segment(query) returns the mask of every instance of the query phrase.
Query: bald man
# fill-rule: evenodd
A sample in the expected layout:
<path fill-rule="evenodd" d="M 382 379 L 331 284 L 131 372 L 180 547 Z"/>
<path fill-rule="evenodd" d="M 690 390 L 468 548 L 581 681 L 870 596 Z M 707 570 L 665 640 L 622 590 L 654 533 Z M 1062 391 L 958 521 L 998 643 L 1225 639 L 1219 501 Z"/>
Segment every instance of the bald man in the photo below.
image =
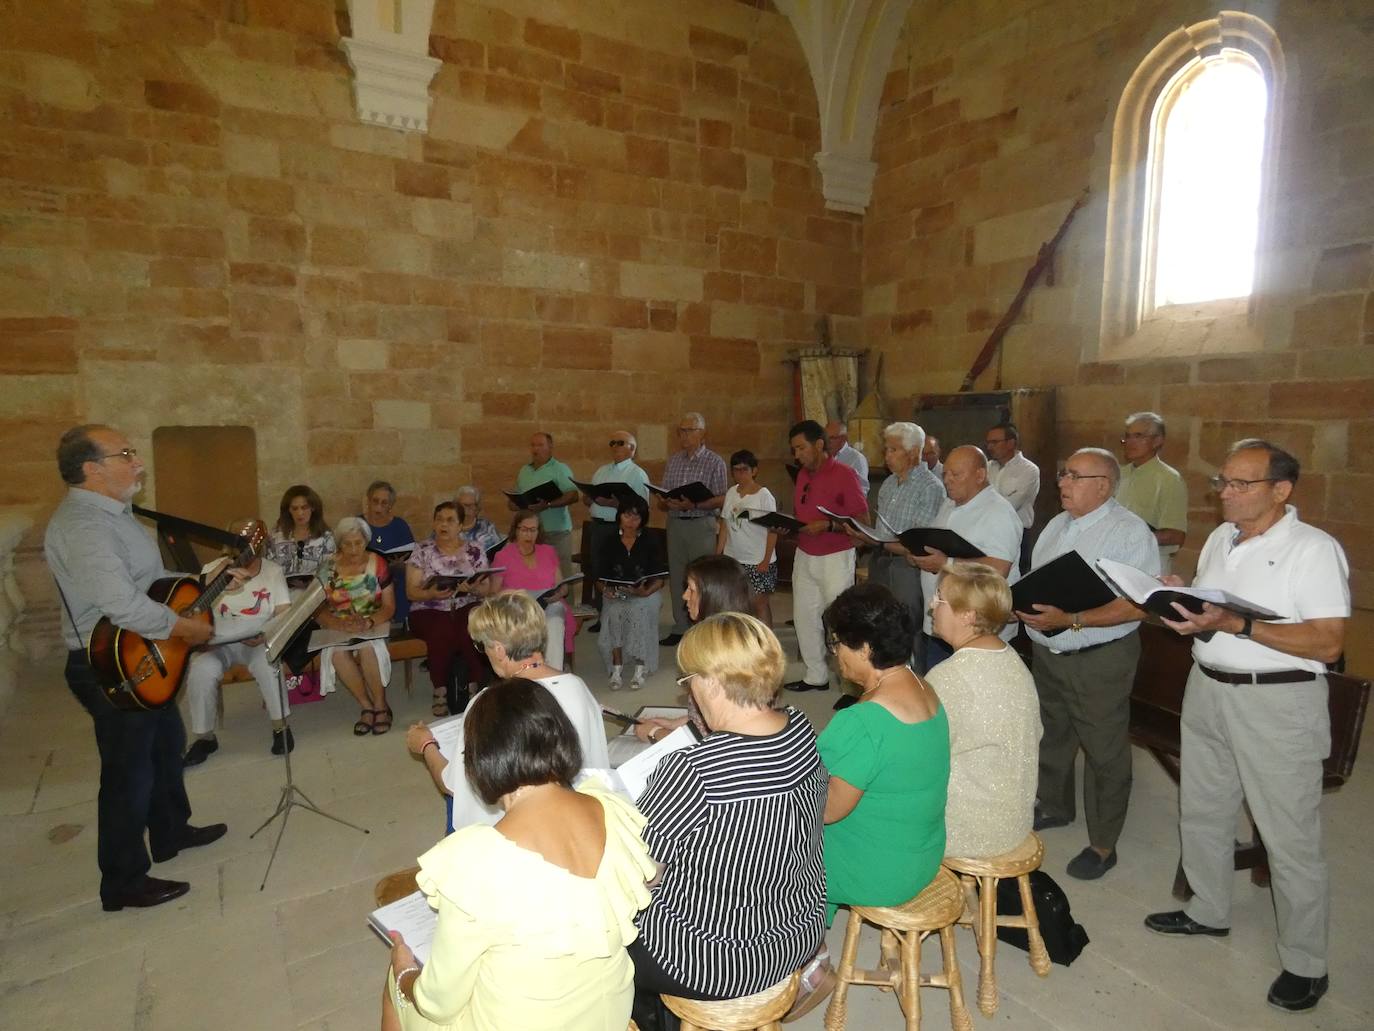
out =
<path fill-rule="evenodd" d="M 869 463 L 865 455 L 849 443 L 847 425 L 843 421 L 833 420 L 825 426 L 825 432 L 828 454 L 834 459 L 854 470 L 859 479 L 861 488 L 867 494 L 870 485 L 869 476 Z"/>
<path fill-rule="evenodd" d="M 1068 875 L 1087 880 L 1099 878 L 1117 863 L 1116 844 L 1124 824 L 1132 781 L 1129 735 L 1129 698 L 1141 649 L 1137 628 L 1143 612 L 1121 597 L 1094 609 L 1071 613 L 1039 603 L 1032 612 L 1017 612 L 1033 643 L 1033 673 L 1040 701 L 1043 730 L 1035 823 L 1035 830 L 1068 825 L 1075 819 L 1075 759 L 1080 746 L 1085 754 L 1084 805 L 1089 843 L 1067 866 Z M 1159 576 L 1159 556 L 1155 538 L 1145 522 L 1113 499 L 1121 477 L 1117 459 L 1104 449 L 1086 448 L 1073 453 L 1057 476 L 1062 511 L 1045 526 L 1032 553 L 1032 571 L 1073 549 L 1099 575 L 1097 559 L 1109 558 Z"/>
<path fill-rule="evenodd" d="M 1017 577 L 1016 560 L 1020 550 L 1023 528 L 1015 508 L 988 483 L 988 459 L 978 447 L 967 445 L 954 448 L 947 456 L 944 466 L 944 483 L 947 496 L 931 525 L 952 530 L 983 552 L 978 559 L 1014 582 Z M 922 594 L 925 599 L 934 599 L 939 574 L 949 557 L 942 552 L 928 547 L 923 555 L 907 555 L 907 561 L 921 570 Z M 947 643 L 935 636 L 927 601 L 923 623 L 925 671 L 949 657 L 953 652 Z"/>

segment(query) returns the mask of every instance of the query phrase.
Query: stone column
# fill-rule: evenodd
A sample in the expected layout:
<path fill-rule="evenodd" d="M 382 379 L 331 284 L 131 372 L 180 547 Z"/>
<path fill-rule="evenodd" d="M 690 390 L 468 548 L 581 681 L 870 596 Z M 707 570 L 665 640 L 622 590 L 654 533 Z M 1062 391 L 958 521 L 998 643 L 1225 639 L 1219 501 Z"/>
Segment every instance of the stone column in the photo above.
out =
<path fill-rule="evenodd" d="M 24 535 L 32 525 L 32 518 L 18 513 L 0 514 L 0 652 L 20 652 L 20 643 L 16 629 L 19 618 L 24 608 L 24 600 L 15 577 L 15 553 Z"/>

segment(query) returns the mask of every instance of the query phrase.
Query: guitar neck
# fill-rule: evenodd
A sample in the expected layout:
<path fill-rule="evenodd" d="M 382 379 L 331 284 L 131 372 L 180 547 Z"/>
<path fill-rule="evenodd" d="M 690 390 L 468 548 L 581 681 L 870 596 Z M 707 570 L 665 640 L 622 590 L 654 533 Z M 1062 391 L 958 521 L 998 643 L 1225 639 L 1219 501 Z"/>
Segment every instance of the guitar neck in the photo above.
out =
<path fill-rule="evenodd" d="M 257 549 L 251 542 L 243 549 L 229 566 L 206 585 L 198 599 L 180 614 L 187 616 L 194 616 L 208 611 L 215 601 L 233 581 L 227 569 L 235 567 L 244 567 L 256 557 Z"/>

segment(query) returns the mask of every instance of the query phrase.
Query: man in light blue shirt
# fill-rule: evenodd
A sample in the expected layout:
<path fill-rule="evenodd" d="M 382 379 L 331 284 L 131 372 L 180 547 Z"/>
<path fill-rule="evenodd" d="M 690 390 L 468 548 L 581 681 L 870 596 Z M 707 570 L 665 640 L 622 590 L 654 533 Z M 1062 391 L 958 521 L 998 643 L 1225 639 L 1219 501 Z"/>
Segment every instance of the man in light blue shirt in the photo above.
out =
<path fill-rule="evenodd" d="M 538 514 L 545 542 L 554 547 L 559 557 L 562 578 L 571 575 L 572 555 L 572 522 L 568 507 L 579 499 L 569 467 L 553 457 L 553 436 L 544 430 L 534 433 L 530 442 L 531 462 L 521 468 L 516 479 L 516 490 L 523 493 L 545 482 L 554 482 L 562 492 L 559 497 L 547 502 L 539 502 L 529 506 L 529 510 Z M 518 509 L 514 503 L 508 502 L 508 507 L 513 511 Z"/>
<path fill-rule="evenodd" d="M 1116 864 L 1116 843 L 1125 820 L 1132 779 L 1129 737 L 1129 698 L 1141 649 L 1137 629 L 1143 613 L 1121 596 L 1092 610 L 1070 613 L 1049 605 L 1035 604 L 1033 612 L 1017 612 L 1033 643 L 1033 672 L 1040 701 L 1043 729 L 1035 829 L 1067 825 L 1075 820 L 1075 759 L 1080 746 L 1085 753 L 1084 805 L 1089 845 L 1067 865 L 1069 875 L 1082 879 L 1098 879 Z M 1056 479 L 1063 511 L 1048 523 L 1033 547 L 1032 570 L 1074 550 L 1095 570 L 1098 558 L 1114 559 L 1158 577 L 1160 555 L 1148 524 L 1113 499 L 1121 475 L 1117 459 L 1104 449 L 1086 448 L 1073 453 Z"/>
<path fill-rule="evenodd" d="M 859 479 L 861 488 L 866 495 L 870 489 L 869 470 L 869 461 L 863 453 L 849 443 L 847 426 L 844 421 L 833 420 L 827 424 L 825 429 L 828 453 L 836 460 L 854 470 Z"/>
<path fill-rule="evenodd" d="M 587 577 L 583 582 L 583 600 L 600 609 L 602 594 L 596 589 L 597 575 L 597 558 L 616 534 L 617 504 L 599 504 L 595 497 L 584 494 L 583 500 L 590 508 L 590 519 L 586 540 L 586 552 L 582 557 L 582 570 Z M 624 483 L 649 502 L 648 475 L 635 461 L 638 440 L 627 430 L 614 430 L 609 441 L 611 460 L 598 468 L 591 479 L 592 484 Z M 607 496 L 604 500 L 615 502 L 615 498 Z"/>

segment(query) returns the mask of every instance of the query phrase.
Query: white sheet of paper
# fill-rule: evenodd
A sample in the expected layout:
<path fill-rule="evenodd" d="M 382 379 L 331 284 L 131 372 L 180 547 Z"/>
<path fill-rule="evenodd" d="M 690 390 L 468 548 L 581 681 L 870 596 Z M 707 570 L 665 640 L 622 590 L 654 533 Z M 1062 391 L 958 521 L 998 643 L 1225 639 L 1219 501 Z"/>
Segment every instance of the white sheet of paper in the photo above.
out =
<path fill-rule="evenodd" d="M 684 725 L 623 762 L 616 770 L 632 799 L 637 801 L 647 788 L 648 780 L 661 759 L 667 754 L 696 744 L 697 740 L 689 726 Z"/>
<path fill-rule="evenodd" d="M 432 722 L 427 726 L 438 745 L 440 753 L 451 763 L 457 761 L 461 757 L 464 714 L 455 714 Z"/>
<path fill-rule="evenodd" d="M 388 936 L 390 931 L 399 931 L 422 965 L 428 961 L 437 925 L 437 914 L 421 891 L 417 890 L 412 894 L 373 911 L 369 917 L 368 924 L 388 945 L 392 944 Z"/>
<path fill-rule="evenodd" d="M 1172 591 L 1220 606 L 1242 605 L 1254 610 L 1267 614 L 1267 618 L 1279 618 L 1278 614 L 1262 606 L 1256 605 L 1218 588 L 1205 588 L 1171 587 L 1161 584 L 1158 579 L 1139 569 L 1118 561 L 1103 558 L 1096 561 L 1102 572 L 1133 602 L 1143 605 L 1149 596 L 1158 590 Z"/>

